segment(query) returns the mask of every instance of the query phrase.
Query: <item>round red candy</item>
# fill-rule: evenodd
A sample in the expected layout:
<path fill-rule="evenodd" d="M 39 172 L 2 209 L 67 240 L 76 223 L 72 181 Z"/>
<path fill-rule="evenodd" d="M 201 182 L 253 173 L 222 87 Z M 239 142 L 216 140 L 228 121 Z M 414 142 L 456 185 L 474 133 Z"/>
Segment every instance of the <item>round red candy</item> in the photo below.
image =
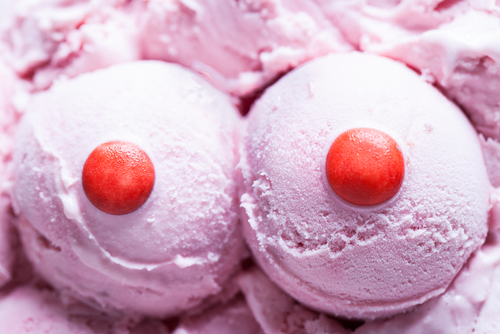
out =
<path fill-rule="evenodd" d="M 383 203 L 394 196 L 399 190 L 402 184 L 405 170 L 404 157 L 398 144 L 388 135 L 378 130 L 367 128 L 355 128 L 347 131 L 338 136 L 330 147 L 326 161 L 326 174 L 328 182 L 337 195 L 346 201 L 356 205 L 367 206 Z"/>
<path fill-rule="evenodd" d="M 89 156 L 84 165 L 82 175 L 82 183 L 85 194 L 91 203 L 100 210 L 109 214 L 118 215 L 122 215 L 130 213 L 141 207 L 146 201 L 150 195 L 154 186 L 155 176 L 154 166 L 146 153 L 136 145 L 128 142 L 117 141 L 113 141 L 99 145 Z"/>

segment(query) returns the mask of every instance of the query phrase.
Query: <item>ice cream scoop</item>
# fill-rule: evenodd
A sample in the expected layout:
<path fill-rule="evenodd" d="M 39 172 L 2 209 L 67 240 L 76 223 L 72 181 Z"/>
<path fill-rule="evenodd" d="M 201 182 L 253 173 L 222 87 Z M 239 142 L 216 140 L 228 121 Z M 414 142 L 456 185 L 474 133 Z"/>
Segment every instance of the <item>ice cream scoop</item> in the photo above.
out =
<path fill-rule="evenodd" d="M 236 173 L 238 130 L 240 117 L 228 96 L 220 92 L 199 76 L 177 65 L 151 61 L 126 63 L 80 76 L 72 80 L 59 82 L 48 91 L 37 95 L 21 123 L 16 142 L 14 196 L 17 208 L 24 218 L 20 227 L 25 248 L 37 271 L 53 285 L 97 306 L 160 316 L 176 314 L 199 305 L 208 297 L 219 293 L 237 270 L 244 246 L 239 226 Z"/>
<path fill-rule="evenodd" d="M 488 180 L 477 134 L 463 113 L 436 89 L 403 64 L 379 56 L 357 53 L 345 53 L 319 58 L 291 72 L 266 91 L 250 112 L 246 134 L 242 144 L 242 159 L 240 163 L 244 179 L 244 189 L 241 200 L 248 218 L 244 226 L 245 237 L 258 263 L 275 283 L 299 301 L 317 310 L 346 317 L 367 319 L 387 316 L 404 311 L 442 293 L 474 250 L 483 243 L 486 235 L 491 186 Z M 388 196 L 374 202 L 355 202 L 341 195 L 345 192 L 372 199 L 389 189 Z M 340 183 L 340 191 L 334 187 L 336 180 L 343 177 L 344 172 L 349 182 Z M 401 186 L 391 181 L 393 176 L 402 177 Z M 330 168 L 340 168 L 341 172 L 330 176 Z M 386 179 L 392 182 L 377 188 Z M 335 156 L 330 156 L 331 150 L 338 151 Z M 380 171 L 372 174 L 374 167 Z"/>

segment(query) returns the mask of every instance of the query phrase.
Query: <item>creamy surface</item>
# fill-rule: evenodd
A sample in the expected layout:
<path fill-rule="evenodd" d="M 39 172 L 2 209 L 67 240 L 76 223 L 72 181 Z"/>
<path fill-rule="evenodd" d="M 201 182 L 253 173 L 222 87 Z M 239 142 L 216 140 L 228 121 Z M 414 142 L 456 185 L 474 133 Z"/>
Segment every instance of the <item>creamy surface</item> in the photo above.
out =
<path fill-rule="evenodd" d="M 13 230 L 13 222 L 15 219 L 11 209 L 11 204 L 10 193 L 13 183 L 12 157 L 14 141 L 13 137 L 20 115 L 18 109 L 15 105 L 15 101 L 21 102 L 24 94 L 12 71 L 0 59 L 0 167 L 0 287 L 8 282 L 12 276 L 13 264 L 15 257 L 15 252 L 13 248 L 16 242 Z"/>
<path fill-rule="evenodd" d="M 14 192 L 16 205 L 25 218 L 22 228 L 25 245 L 38 271 L 54 285 L 70 290 L 81 298 L 89 298 L 102 306 L 128 309 L 155 315 L 171 314 L 198 304 L 206 297 L 220 291 L 224 283 L 237 268 L 243 248 L 238 222 L 235 173 L 238 115 L 227 96 L 211 87 L 204 79 L 176 65 L 147 61 L 121 65 L 81 76 L 74 80 L 58 83 L 50 90 L 37 96 L 28 111 L 20 127 L 15 158 L 16 185 Z M 108 215 L 93 206 L 84 193 L 81 180 L 83 166 L 89 154 L 99 145 L 114 139 L 134 143 L 147 153 L 154 165 L 156 177 L 153 191 L 144 205 L 128 215 Z"/>
<path fill-rule="evenodd" d="M 442 293 L 475 249 L 482 244 L 486 235 L 490 187 L 477 134 L 461 111 L 434 88 L 402 64 L 378 56 L 356 53 L 332 55 L 317 59 L 288 74 L 266 92 L 251 111 L 240 164 L 244 177 L 244 192 L 241 198 L 248 220 L 244 225 L 245 236 L 258 262 L 275 283 L 303 303 L 326 313 L 358 318 L 371 318 L 387 316 L 410 308 Z M 346 130 L 360 127 L 370 127 L 387 133 L 400 145 L 404 156 L 406 168 L 403 184 L 397 195 L 383 204 L 370 207 L 358 207 L 345 203 L 333 194 L 324 177 L 326 153 L 335 137 Z"/>
<path fill-rule="evenodd" d="M 355 50 L 384 56 L 404 62 L 461 108 L 478 132 L 489 180 L 494 187 L 500 186 L 500 48 L 500 3 L 495 0 L 248 0 L 228 1 L 206 0 L 104 0 L 100 1 L 56 0 L 16 1 L 17 11 L 12 17 L 13 0 L 0 0 L 0 253 L 0 285 L 9 282 L 14 255 L 10 206 L 12 137 L 22 101 L 13 93 L 11 68 L 35 93 L 55 87 L 36 99 L 38 116 L 28 116 L 36 127 L 23 132 L 29 158 L 20 170 L 28 179 L 17 193 L 17 211 L 24 214 L 19 224 L 25 248 L 37 270 L 64 295 L 76 295 L 97 308 L 108 307 L 157 315 L 172 314 L 198 306 L 208 296 L 232 284 L 223 283 L 235 270 L 242 252 L 238 228 L 232 167 L 236 145 L 228 131 L 217 141 L 219 128 L 233 128 L 234 101 L 197 80 L 179 80 L 176 70 L 166 70 L 164 65 L 144 65 L 149 70 L 112 70 L 106 79 L 99 74 L 84 75 L 68 87 L 67 79 L 114 65 L 148 58 L 178 63 L 200 73 L 221 90 L 251 102 L 262 87 L 289 70 L 325 54 Z M 499 295 L 497 230 L 500 216 L 498 188 L 486 200 L 491 189 L 480 162 L 477 136 L 457 110 L 439 94 L 411 79 L 411 89 L 404 90 L 405 79 L 383 65 L 377 71 L 364 62 L 332 71 L 327 64 L 316 67 L 313 73 L 296 75 L 290 84 L 279 82 L 253 110 L 249 126 L 255 137 L 245 143 L 251 158 L 240 163 L 245 179 L 244 211 L 250 216 L 246 235 L 260 264 L 275 282 L 306 305 L 330 313 L 370 319 L 409 310 L 388 320 L 369 321 L 355 333 L 497 333 Z M 389 132 L 401 145 L 410 164 L 400 195 L 375 210 L 357 211 L 334 198 L 321 177 L 325 146 L 341 128 L 361 123 Z M 138 142 L 168 172 L 162 173 L 150 201 L 129 217 L 110 217 L 96 210 L 85 198 L 78 182 L 81 165 L 95 145 L 114 136 Z M 216 308 L 198 317 L 184 317 L 177 334 L 242 329 L 233 322 L 246 323 L 252 332 L 257 321 L 264 332 L 345 333 L 333 320 L 300 306 L 259 272 L 246 272 L 240 283 L 249 307 L 237 302 Z M 37 287 L 0 297 L 0 308 L 14 327 L 21 313 L 44 324 L 67 330 L 66 314 L 53 305 L 57 297 L 41 298 Z M 210 120 L 199 116 L 164 118 L 163 111 L 185 106 L 199 98 L 203 107 L 230 110 Z M 480 245 L 486 233 L 486 215 L 491 204 L 488 241 L 471 258 L 451 284 L 447 286 L 472 251 Z M 418 104 L 417 116 L 401 117 L 410 100 Z M 325 113 L 336 108 L 349 111 L 333 122 Z M 370 107 L 370 114 L 354 112 L 363 102 Z M 400 95 L 382 93 L 384 84 L 397 90 Z M 356 82 L 351 71 L 373 78 Z M 312 100 L 312 106 L 301 116 L 297 112 Z M 172 107 L 164 108 L 162 99 L 173 98 Z M 177 145 L 170 151 L 160 146 L 166 142 Z M 263 118 L 262 108 L 277 109 Z M 127 121 L 132 123 L 123 132 L 118 128 Z M 458 164 L 438 164 L 439 158 Z M 58 324 L 50 323 L 56 309 Z M 191 145 L 187 137 L 203 145 Z M 174 302 L 165 304 L 166 294 Z M 34 328 L 22 327 L 21 334 Z"/>
<path fill-rule="evenodd" d="M 488 137 L 500 140 L 499 109 L 500 98 L 497 93 L 500 88 L 500 4 L 493 0 L 468 0 L 452 1 L 430 0 L 404 0 L 400 1 L 384 0 L 327 1 L 323 0 L 315 0 L 327 16 L 342 32 L 345 37 L 362 51 L 374 53 L 399 60 L 420 71 L 427 80 L 440 86 L 446 95 L 462 107 L 477 129 Z"/>

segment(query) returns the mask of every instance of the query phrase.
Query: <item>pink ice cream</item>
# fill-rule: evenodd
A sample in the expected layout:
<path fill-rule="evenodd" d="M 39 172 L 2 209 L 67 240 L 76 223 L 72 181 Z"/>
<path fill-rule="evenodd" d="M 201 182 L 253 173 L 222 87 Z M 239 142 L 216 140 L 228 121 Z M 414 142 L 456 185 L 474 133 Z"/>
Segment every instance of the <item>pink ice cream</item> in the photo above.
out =
<path fill-rule="evenodd" d="M 240 202 L 249 218 L 244 225 L 245 237 L 259 264 L 275 283 L 299 301 L 315 309 L 340 316 L 369 319 L 388 316 L 408 309 L 444 292 L 447 287 L 473 251 L 482 244 L 486 236 L 491 187 L 489 183 L 477 135 L 465 116 L 437 90 L 405 66 L 392 60 L 368 54 L 348 53 L 319 58 L 291 72 L 267 91 L 251 110 L 240 164 L 244 178 L 244 192 Z M 361 127 L 374 128 L 390 135 L 399 145 L 405 160 L 404 181 L 398 193 L 385 203 L 367 207 L 359 207 L 343 201 L 332 192 L 324 176 L 326 154 L 333 140 L 345 130 Z"/>
<path fill-rule="evenodd" d="M 479 137 L 482 148 L 484 159 L 488 174 L 491 184 L 495 187 L 500 187 L 500 168 L 497 167 L 500 166 L 500 143 L 496 139 L 490 138 L 485 138 L 481 133 Z"/>
<path fill-rule="evenodd" d="M 15 158 L 15 183 L 14 196 L 17 208 L 24 218 L 20 227 L 25 248 L 38 273 L 55 286 L 93 305 L 157 316 L 173 315 L 200 305 L 205 299 L 222 291 L 238 268 L 244 249 L 239 223 L 235 169 L 237 150 L 239 116 L 229 97 L 215 89 L 201 77 L 177 65 L 153 61 L 144 61 L 119 65 L 77 77 L 73 80 L 59 82 L 48 91 L 36 96 L 21 124 L 17 139 Z M 102 212 L 89 201 L 82 187 L 82 169 L 90 153 L 102 143 L 116 140 L 133 143 L 145 151 L 153 163 L 156 175 L 153 191 L 145 203 L 136 211 L 123 215 L 113 215 Z"/>
<path fill-rule="evenodd" d="M 364 0 L 348 1 L 335 1 L 315 0 L 346 37 L 361 50 L 382 55 L 399 60 L 421 71 L 426 80 L 434 82 L 443 88 L 446 94 L 463 108 L 477 129 L 486 136 L 500 140 L 499 109 L 500 99 L 498 92 L 500 88 L 500 4 L 496 1 L 477 1 L 473 0 L 457 1 L 429 0 L 377 1 Z"/>
<path fill-rule="evenodd" d="M 15 255 L 12 248 L 15 242 L 12 223 L 14 218 L 11 206 L 10 192 L 12 185 L 12 156 L 14 132 L 20 116 L 14 104 L 14 102 L 20 91 L 13 72 L 0 60 L 0 160 L 0 287 L 11 279 L 11 271 Z"/>
<path fill-rule="evenodd" d="M 240 296 L 229 302 L 217 306 L 201 314 L 195 316 L 185 317 L 181 320 L 179 325 L 172 334 L 263 334 L 250 309 L 243 298 Z"/>
<path fill-rule="evenodd" d="M 235 95 L 248 95 L 273 79 L 278 75 L 306 61 L 331 52 L 352 50 L 351 46 L 346 43 L 336 27 L 330 23 L 314 3 L 308 0 L 227 1 L 208 0 L 198 1 L 139 1 L 108 0 L 95 2 L 67 1 L 58 1 L 27 3 L 18 10 L 14 23 L 4 35 L 10 61 L 18 73 L 33 80 L 36 89 L 45 89 L 58 77 L 70 77 L 114 64 L 139 59 L 155 59 L 178 63 L 190 68 L 204 75 L 220 88 Z"/>
<path fill-rule="evenodd" d="M 144 2 L 139 8 L 140 34 L 145 57 L 176 62 L 201 72 L 222 89 L 236 95 L 245 95 L 262 86 L 276 76 L 304 62 L 327 53 L 350 50 L 351 46 L 346 43 L 336 28 L 325 17 L 315 4 L 308 0 L 291 0 L 225 1 L 211 0 L 167 2 L 160 0 Z"/>
<path fill-rule="evenodd" d="M 14 193 L 24 247 L 38 272 L 60 292 L 43 291 L 31 286 L 0 292 L 0 332 L 12 333 L 169 333 L 163 323 L 149 318 L 137 327 L 135 313 L 163 316 L 185 312 L 174 334 L 242 333 L 325 334 L 350 332 L 329 316 L 312 310 L 368 320 L 354 334 L 500 333 L 497 311 L 500 299 L 498 230 L 500 226 L 500 192 L 490 187 L 500 187 L 500 6 L 496 0 L 240 0 L 236 1 L 186 0 L 20 1 L 7 31 L 2 30 L 5 2 L 0 2 L 0 55 L 8 64 L 0 69 L 0 287 L 10 280 L 13 260 L 10 207 L 12 136 L 18 117 L 11 70 L 31 84 L 37 94 L 19 135 L 16 170 L 19 183 Z M 327 148 L 339 132 L 358 126 L 373 127 L 389 133 L 401 146 L 407 164 L 403 186 L 394 198 L 376 207 L 361 210 L 338 199 L 322 176 Z M 153 194 L 139 210 L 121 217 L 104 214 L 87 201 L 79 180 L 86 157 L 99 143 L 118 138 L 136 143 L 150 155 L 157 171 Z M 244 252 L 239 230 L 233 168 L 237 157 L 238 119 L 231 100 L 198 77 L 177 67 L 158 62 L 140 62 L 101 69 L 141 59 L 154 59 L 181 64 L 206 77 L 211 84 L 249 104 L 264 86 L 292 68 L 313 60 L 272 86 L 251 112 L 242 152 L 244 229 L 255 258 L 274 283 L 255 267 L 232 279 Z M 68 308 L 67 295 L 118 316 L 131 315 L 130 322 L 114 320 L 88 307 Z M 400 64 L 370 55 L 320 56 L 353 49 L 394 59 L 410 66 L 421 78 Z M 205 309 L 235 293 L 237 282 L 245 298 Z M 430 85 L 434 85 L 464 111 L 480 134 L 479 140 L 463 114 Z M 489 211 L 489 236 L 483 247 Z"/>
<path fill-rule="evenodd" d="M 2 35 L 2 40 L 6 50 L 6 58 L 11 66 L 19 75 L 32 81 L 36 90 L 47 89 L 55 79 L 71 77 L 115 64 L 137 60 L 140 56 L 137 30 L 134 20 L 122 10 L 124 1 L 116 0 L 96 2 L 68 1 L 50 1 L 19 2 L 12 24 Z"/>
<path fill-rule="evenodd" d="M 318 314 L 308 309 L 294 301 L 291 297 L 281 290 L 264 274 L 257 268 L 251 268 L 240 275 L 238 282 L 249 306 L 255 318 L 262 328 L 264 333 L 324 334 L 322 333 L 335 334 L 346 334 L 350 332 L 343 328 L 341 324 L 334 320 L 323 314 Z"/>
<path fill-rule="evenodd" d="M 132 319 L 118 319 L 109 317 L 89 308 L 74 302 L 63 304 L 54 292 L 46 289 L 40 289 L 33 286 L 20 287 L 0 298 L 0 332 L 12 334 L 39 334 L 43 333 L 58 334 L 107 334 L 111 333 L 132 334 L 168 334 L 167 326 L 158 321 L 145 321 L 136 325 Z"/>
<path fill-rule="evenodd" d="M 474 253 L 468 263 L 443 295 L 416 308 L 411 312 L 399 315 L 387 321 L 381 321 L 369 322 L 357 329 L 354 334 L 394 334 L 398 333 L 419 334 L 434 333 L 438 334 L 459 333 L 477 333 L 481 334 L 496 333 L 500 331 L 500 320 L 497 315 L 500 298 L 500 247 L 498 229 L 490 234 L 487 241 L 480 250 Z"/>

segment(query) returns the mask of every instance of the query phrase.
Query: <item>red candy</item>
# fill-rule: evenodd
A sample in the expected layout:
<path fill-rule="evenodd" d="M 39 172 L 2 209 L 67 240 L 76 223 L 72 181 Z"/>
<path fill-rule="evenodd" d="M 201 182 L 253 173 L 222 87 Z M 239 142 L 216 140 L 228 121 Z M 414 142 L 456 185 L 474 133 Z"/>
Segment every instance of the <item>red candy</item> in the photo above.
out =
<path fill-rule="evenodd" d="M 404 157 L 398 144 L 388 135 L 378 130 L 366 128 L 358 128 L 346 131 L 336 138 L 329 150 L 326 161 L 326 174 L 328 182 L 337 195 L 346 201 L 356 205 L 365 206 L 380 204 L 395 196 L 402 184 L 405 170 Z"/>
<path fill-rule="evenodd" d="M 130 213 L 136 210 L 144 204 L 150 195 L 154 185 L 155 177 L 154 167 L 150 159 L 144 151 L 134 144 L 120 141 L 113 141 L 99 145 L 89 156 L 84 165 L 82 175 L 82 181 L 84 192 L 91 203 L 100 210 L 109 214 L 118 215 L 122 215 Z"/>

